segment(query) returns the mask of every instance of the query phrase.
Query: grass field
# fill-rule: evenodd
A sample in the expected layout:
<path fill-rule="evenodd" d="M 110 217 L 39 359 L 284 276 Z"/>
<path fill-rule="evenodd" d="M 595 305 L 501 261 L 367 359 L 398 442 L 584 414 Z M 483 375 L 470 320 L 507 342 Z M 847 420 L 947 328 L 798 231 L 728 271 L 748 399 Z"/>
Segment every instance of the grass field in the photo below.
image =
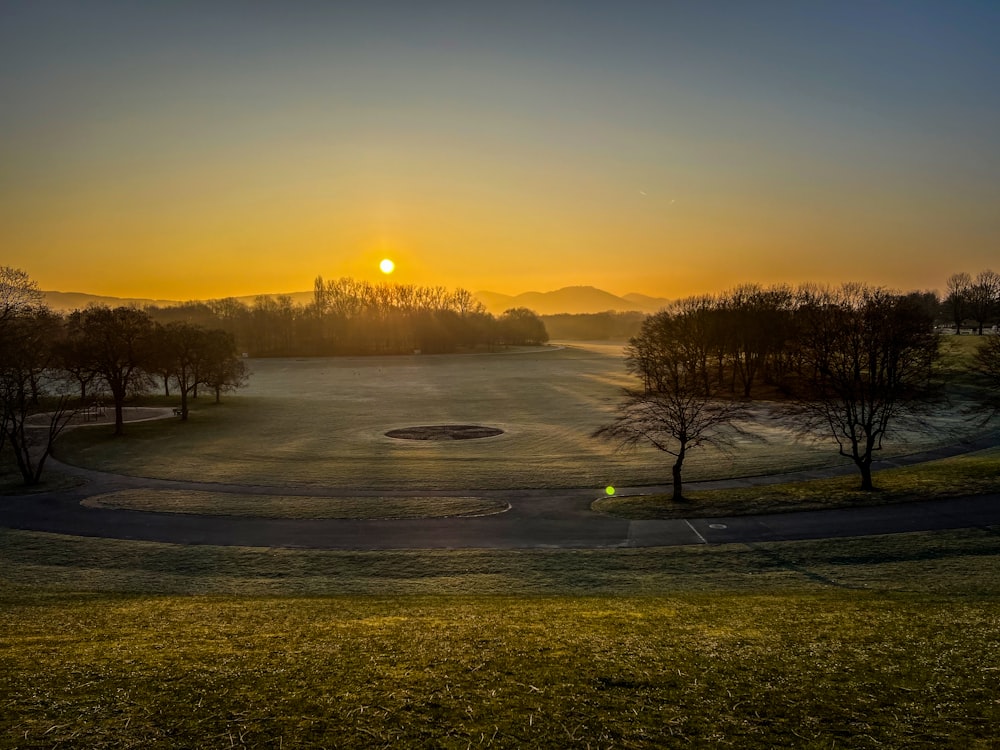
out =
<path fill-rule="evenodd" d="M 1000 489 L 1000 448 L 991 448 L 948 458 L 880 471 L 875 476 L 876 492 L 860 491 L 857 475 L 778 484 L 713 490 L 690 488 L 684 501 L 674 502 L 668 493 L 639 494 L 599 498 L 592 506 L 595 510 L 619 517 L 633 519 L 652 519 L 731 516 L 886 504 L 994 493 Z"/>
<path fill-rule="evenodd" d="M 124 490 L 88 498 L 82 503 L 87 506 L 173 513 L 224 515 L 246 517 L 315 519 L 392 519 L 476 516 L 496 514 L 509 509 L 509 504 L 498 500 L 470 497 L 319 497 L 276 495 L 245 495 L 241 494 L 160 490 Z"/>
<path fill-rule="evenodd" d="M 339 551 L 186 546 L 0 530 L 0 747 L 172 748 L 177 747 L 455 747 L 997 748 L 1000 733 L 1000 527 L 805 542 L 647 549 Z M 621 457 L 587 435 L 612 413 L 624 372 L 614 349 L 589 348 L 487 357 L 258 362 L 251 389 L 217 407 L 200 402 L 188 425 L 174 420 L 130 426 L 127 440 L 113 440 L 91 428 L 68 434 L 59 451 L 74 461 L 135 474 L 288 486 L 282 497 L 134 491 L 96 498 L 98 502 L 181 512 L 246 512 L 307 517 L 369 513 L 372 497 L 317 498 L 294 494 L 294 486 L 453 488 L 663 482 L 666 464 L 653 452 Z M 767 424 L 768 445 L 753 444 L 732 457 L 692 453 L 689 479 L 816 466 L 837 460 L 832 448 L 792 442 L 778 424 Z M 996 482 L 997 450 L 881 475 L 888 494 Z M 460 422 L 497 425 L 507 431 L 501 438 L 440 444 L 403 444 L 380 436 L 391 427 Z M 704 492 L 703 504 L 760 503 L 759 492 L 806 504 L 849 490 L 819 483 L 748 491 L 744 497 Z M 421 514 L 474 509 L 475 498 L 427 498 Z M 899 445 L 898 452 L 952 437 L 945 431 Z"/>
<path fill-rule="evenodd" d="M 660 550 L 338 552 L 195 547 L 75 538 L 25 532 L 0 531 L 0 559 L 6 583 L 0 593 L 0 744 L 7 747 L 674 747 L 995 747 L 1000 716 L 1000 533 L 987 529 L 851 540 Z"/>
<path fill-rule="evenodd" d="M 58 455 L 72 463 L 141 476 L 280 486 L 394 489 L 467 489 L 537 487 L 595 487 L 655 484 L 669 481 L 669 457 L 650 448 L 619 454 L 614 445 L 591 437 L 594 430 L 612 419 L 622 386 L 629 384 L 618 346 L 574 347 L 467 356 L 397 357 L 254 361 L 250 387 L 216 406 L 200 398 L 188 424 L 173 420 L 131 425 L 124 441 L 94 427 L 70 432 L 59 442 Z M 730 455 L 707 449 L 692 450 L 685 465 L 685 480 L 757 475 L 842 463 L 831 443 L 796 440 L 779 420 L 765 418 L 753 428 L 765 441 L 743 443 Z M 505 434 L 488 439 L 440 442 L 395 440 L 384 435 L 389 429 L 426 424 L 481 424 L 502 428 Z M 948 412 L 927 433 L 903 435 L 887 443 L 886 456 L 953 441 L 971 428 L 960 416 Z"/>

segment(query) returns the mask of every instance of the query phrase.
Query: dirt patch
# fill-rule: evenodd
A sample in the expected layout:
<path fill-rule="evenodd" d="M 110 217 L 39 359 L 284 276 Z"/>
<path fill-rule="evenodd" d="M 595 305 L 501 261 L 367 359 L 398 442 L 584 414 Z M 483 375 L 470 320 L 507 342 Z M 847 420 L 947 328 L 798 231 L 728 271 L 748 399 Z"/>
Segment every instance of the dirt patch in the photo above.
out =
<path fill-rule="evenodd" d="M 503 434 L 503 430 L 493 427 L 474 425 L 431 425 L 410 427 L 391 430 L 385 433 L 387 437 L 406 440 L 433 440 L 437 441 L 474 439 L 492 437 Z"/>

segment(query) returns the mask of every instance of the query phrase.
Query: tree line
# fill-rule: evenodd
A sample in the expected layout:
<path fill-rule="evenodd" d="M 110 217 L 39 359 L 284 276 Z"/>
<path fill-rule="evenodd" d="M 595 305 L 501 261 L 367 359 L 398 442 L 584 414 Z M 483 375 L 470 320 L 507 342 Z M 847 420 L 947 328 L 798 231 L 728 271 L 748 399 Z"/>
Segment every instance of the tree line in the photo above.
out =
<path fill-rule="evenodd" d="M 938 323 L 953 328 L 956 333 L 968 332 L 983 334 L 988 327 L 1000 323 L 1000 275 L 987 269 L 974 276 L 964 272 L 952 275 L 947 281 L 945 295 L 941 298 L 934 292 L 916 292 L 935 315 Z M 574 313 L 548 314 L 540 316 L 552 340 L 626 340 L 638 334 L 646 314 L 638 311 L 609 311 L 595 313 Z"/>
<path fill-rule="evenodd" d="M 683 500 L 682 471 L 687 452 L 701 445 L 731 446 L 751 417 L 749 407 L 753 398 L 766 398 L 783 406 L 795 429 L 806 436 L 825 433 L 835 440 L 840 454 L 851 459 L 860 473 L 862 490 L 874 490 L 871 469 L 873 458 L 891 429 L 919 424 L 940 391 L 935 367 L 939 359 L 940 335 L 936 329 L 937 299 L 932 293 L 900 293 L 853 283 L 834 290 L 813 286 L 742 286 L 724 294 L 683 299 L 645 320 L 626 348 L 626 366 L 640 384 L 627 390 L 615 420 L 594 433 L 627 446 L 647 443 L 672 456 L 673 499 Z M 982 397 L 994 417 L 1000 407 L 1000 336 L 989 336 L 979 345 L 974 365 L 983 378 Z"/>
<path fill-rule="evenodd" d="M 607 311 L 598 313 L 570 313 L 550 314 L 539 316 L 551 338 L 556 340 L 597 341 L 601 340 L 614 341 L 627 340 L 638 333 L 647 314 L 639 311 L 628 311 L 622 312 Z"/>
<path fill-rule="evenodd" d="M 949 277 L 946 283 L 946 294 L 941 305 L 956 333 L 961 333 L 962 327 L 968 322 L 972 322 L 977 333 L 982 336 L 986 325 L 1000 323 L 1000 274 L 989 269 L 980 272 L 974 277 L 965 272 L 956 273 Z"/>
<path fill-rule="evenodd" d="M 114 434 L 124 432 L 123 406 L 128 397 L 147 392 L 159 382 L 168 396 L 172 385 L 180 399 L 179 418 L 188 420 L 188 397 L 197 397 L 199 386 L 210 389 L 218 402 L 222 393 L 243 386 L 249 374 L 232 335 L 220 329 L 212 329 L 182 321 L 159 323 L 146 311 L 131 307 L 91 307 L 60 316 L 44 305 L 36 283 L 21 270 L 0 266 L 0 455 L 11 455 L 26 485 L 38 483 L 54 441 L 75 414 L 108 400 L 114 411 Z"/>
<path fill-rule="evenodd" d="M 185 320 L 231 333 L 240 349 L 254 357 L 438 353 L 494 349 L 498 347 L 543 344 L 549 337 L 542 320 L 527 308 L 512 308 L 496 318 L 467 290 L 388 283 L 377 284 L 346 278 L 326 281 L 320 276 L 314 282 L 313 299 L 307 304 L 295 304 L 289 296 L 259 296 L 249 305 L 232 298 L 190 303 L 166 308 L 146 308 L 158 321 Z"/>

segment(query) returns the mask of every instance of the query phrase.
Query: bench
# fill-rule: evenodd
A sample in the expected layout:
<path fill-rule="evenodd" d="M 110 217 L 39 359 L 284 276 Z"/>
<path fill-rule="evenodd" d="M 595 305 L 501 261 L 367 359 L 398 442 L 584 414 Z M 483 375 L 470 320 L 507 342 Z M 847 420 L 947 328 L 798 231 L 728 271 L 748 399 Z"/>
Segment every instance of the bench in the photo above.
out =
<path fill-rule="evenodd" d="M 182 409 L 180 408 L 173 408 L 173 414 L 176 416 L 182 416 Z"/>

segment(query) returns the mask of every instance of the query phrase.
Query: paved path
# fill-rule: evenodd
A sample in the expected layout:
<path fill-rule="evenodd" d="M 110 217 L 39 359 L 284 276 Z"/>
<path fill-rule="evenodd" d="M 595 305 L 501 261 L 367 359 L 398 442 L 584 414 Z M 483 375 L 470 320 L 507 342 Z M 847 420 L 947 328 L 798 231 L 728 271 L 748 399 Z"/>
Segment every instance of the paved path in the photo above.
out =
<path fill-rule="evenodd" d="M 1000 493 L 963 498 L 868 507 L 734 517 L 636 521 L 613 518 L 589 510 L 601 491 L 590 488 L 574 489 L 388 493 L 384 491 L 343 489 L 337 491 L 217 484 L 123 476 L 57 464 L 62 471 L 84 479 L 82 486 L 62 491 L 0 498 L 0 527 L 84 536 L 190 544 L 333 549 L 511 548 L 600 548 L 668 546 L 829 538 L 1000 525 Z M 506 500 L 512 507 L 505 513 L 481 517 L 386 520 L 300 520 L 157 513 L 81 506 L 81 500 L 109 492 L 134 488 L 222 492 L 248 494 L 340 496 L 435 495 L 494 497 Z M 696 484 L 704 488 L 760 485 L 853 473 L 851 465 L 775 476 L 724 480 Z M 879 468 L 917 463 L 996 445 L 998 434 L 880 463 Z M 668 491 L 666 487 L 620 488 L 622 495 Z"/>

